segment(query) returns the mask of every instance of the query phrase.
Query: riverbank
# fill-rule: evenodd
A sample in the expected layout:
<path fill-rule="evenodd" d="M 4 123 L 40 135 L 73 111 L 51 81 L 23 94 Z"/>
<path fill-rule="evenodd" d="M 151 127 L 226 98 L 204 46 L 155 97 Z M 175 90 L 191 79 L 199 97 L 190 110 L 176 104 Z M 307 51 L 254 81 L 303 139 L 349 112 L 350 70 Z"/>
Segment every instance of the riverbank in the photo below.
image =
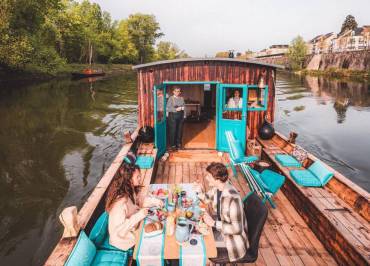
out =
<path fill-rule="evenodd" d="M 348 81 L 369 82 L 370 82 L 370 70 L 366 71 L 356 70 L 347 69 L 329 68 L 330 69 L 320 70 L 312 70 L 304 69 L 300 71 L 296 71 L 295 73 L 303 76 L 307 75 L 314 76 L 322 76 L 327 78 L 338 79 L 342 79 Z"/>
<path fill-rule="evenodd" d="M 13 83 L 31 84 L 40 82 L 47 81 L 54 79 L 62 79 L 71 77 L 71 72 L 78 72 L 88 67 L 88 64 L 68 64 L 53 74 L 42 73 L 38 72 L 30 71 L 6 71 L 0 68 L 0 85 L 6 83 L 6 84 Z M 118 74 L 122 74 L 131 71 L 132 65 L 126 64 L 94 64 L 94 69 L 100 69 L 104 71 L 107 75 L 112 76 Z"/>

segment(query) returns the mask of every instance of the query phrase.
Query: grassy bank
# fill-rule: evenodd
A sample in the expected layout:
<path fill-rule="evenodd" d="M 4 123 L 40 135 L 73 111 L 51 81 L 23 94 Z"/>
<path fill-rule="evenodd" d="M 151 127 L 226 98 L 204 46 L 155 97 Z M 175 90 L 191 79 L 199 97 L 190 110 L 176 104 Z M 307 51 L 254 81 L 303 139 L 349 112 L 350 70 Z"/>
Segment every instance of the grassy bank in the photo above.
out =
<path fill-rule="evenodd" d="M 351 81 L 370 82 L 370 70 L 366 71 L 363 71 L 346 69 L 328 68 L 330 69 L 322 70 L 309 70 L 305 69 L 298 72 L 298 74 L 303 75 L 320 76 L 324 76 L 330 78 L 338 79 L 342 79 Z"/>
<path fill-rule="evenodd" d="M 67 78 L 71 77 L 71 72 L 78 72 L 88 67 L 88 64 L 68 64 L 58 69 L 55 73 L 51 74 L 34 71 L 30 69 L 25 71 L 13 71 L 5 70 L 0 68 L 0 83 L 14 82 L 21 83 L 31 83 L 45 81 L 52 79 L 58 79 Z M 108 75 L 115 75 L 120 74 L 131 71 L 132 65 L 120 64 L 95 64 L 93 69 L 101 69 Z"/>

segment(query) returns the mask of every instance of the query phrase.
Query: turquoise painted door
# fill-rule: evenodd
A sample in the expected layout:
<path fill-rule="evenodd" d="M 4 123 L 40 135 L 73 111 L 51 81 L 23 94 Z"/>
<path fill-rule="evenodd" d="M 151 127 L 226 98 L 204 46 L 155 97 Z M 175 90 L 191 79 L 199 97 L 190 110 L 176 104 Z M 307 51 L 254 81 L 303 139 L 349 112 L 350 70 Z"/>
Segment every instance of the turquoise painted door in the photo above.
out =
<path fill-rule="evenodd" d="M 226 140 L 225 131 L 232 131 L 236 139 L 240 140 L 242 144 L 244 149 L 245 149 L 247 114 L 247 103 L 248 95 L 247 85 L 239 84 L 219 84 L 217 88 L 217 149 L 221 151 L 228 151 L 228 146 Z M 239 94 L 239 98 L 234 96 Z"/>
<path fill-rule="evenodd" d="M 166 137 L 166 86 L 162 84 L 160 85 L 155 85 L 154 88 L 154 117 L 155 139 L 155 146 L 158 150 L 157 155 L 159 157 L 163 155 L 165 153 L 166 149 L 167 138 Z"/>

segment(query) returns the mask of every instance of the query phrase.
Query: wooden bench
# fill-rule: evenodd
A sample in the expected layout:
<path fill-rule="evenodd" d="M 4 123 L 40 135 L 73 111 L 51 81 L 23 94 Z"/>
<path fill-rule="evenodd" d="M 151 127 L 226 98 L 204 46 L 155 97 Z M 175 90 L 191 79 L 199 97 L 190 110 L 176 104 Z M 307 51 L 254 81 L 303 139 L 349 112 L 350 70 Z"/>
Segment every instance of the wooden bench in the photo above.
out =
<path fill-rule="evenodd" d="M 275 159 L 275 154 L 280 153 L 286 153 L 283 149 L 273 145 L 272 141 L 268 142 L 260 141 L 263 147 L 263 156 L 268 158 L 279 172 L 286 176 L 287 180 L 282 189 L 284 193 L 302 217 L 326 248 L 333 256 L 339 264 L 356 265 L 369 265 L 370 259 L 370 229 L 369 222 L 356 212 L 356 210 L 327 188 L 320 188 L 302 187 L 296 184 L 290 175 L 290 170 L 295 168 L 282 167 Z"/>

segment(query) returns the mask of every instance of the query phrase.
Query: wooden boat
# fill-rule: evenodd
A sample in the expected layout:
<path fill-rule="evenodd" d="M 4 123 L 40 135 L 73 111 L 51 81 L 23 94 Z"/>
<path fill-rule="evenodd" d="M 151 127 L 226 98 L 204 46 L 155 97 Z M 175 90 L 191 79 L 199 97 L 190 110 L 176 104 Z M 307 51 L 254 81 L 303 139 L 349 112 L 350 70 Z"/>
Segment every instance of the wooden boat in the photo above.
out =
<path fill-rule="evenodd" d="M 289 175 L 290 168 L 283 167 L 275 160 L 274 153 L 289 153 L 294 145 L 278 132 L 269 140 L 260 139 L 257 133 L 266 115 L 272 122 L 274 118 L 275 84 L 276 70 L 279 66 L 234 59 L 209 58 L 201 59 L 192 58 L 157 62 L 133 67 L 138 73 L 138 95 L 139 105 L 137 130 L 128 136 L 125 144 L 78 213 L 79 226 L 88 233 L 103 210 L 105 194 L 110 183 L 127 152 L 131 151 L 139 155 L 144 154 L 155 158 L 155 163 L 152 169 L 141 169 L 145 188 L 152 183 L 187 183 L 198 179 L 203 180 L 206 166 L 212 161 L 229 162 L 224 131 L 231 130 L 246 148 L 251 141 L 260 146 L 262 159 L 269 161 L 275 170 L 286 176 L 286 182 L 274 199 L 278 208 L 269 208 L 269 213 L 260 242 L 259 255 L 255 265 L 370 265 L 370 255 L 369 194 L 344 176 L 327 165 L 325 165 L 335 175 L 324 188 L 310 188 L 298 186 Z M 175 86 L 181 86 L 185 98 L 200 101 L 203 108 L 212 113 L 206 122 L 185 124 L 184 136 L 183 140 L 185 149 L 170 153 L 167 161 L 159 160 L 166 151 L 166 137 L 165 94 Z M 75 237 L 60 240 L 44 265 L 64 265 L 77 240 Z M 152 126 L 155 130 L 155 143 L 142 143 L 138 137 L 138 130 L 143 126 Z M 226 100 L 237 88 L 245 100 L 242 108 L 235 110 L 227 107 Z M 247 182 L 239 171 L 237 177 L 232 177 L 231 181 L 244 197 L 249 191 Z M 305 168 L 319 159 L 310 154 L 304 163 Z M 249 104 L 257 99 L 258 104 Z"/>
<path fill-rule="evenodd" d="M 95 77 L 104 76 L 105 74 L 106 73 L 100 70 L 86 69 L 81 72 L 73 72 L 71 73 L 73 78 L 75 79 L 79 79 Z"/>
<path fill-rule="evenodd" d="M 88 50 L 89 48 L 88 59 L 89 67 L 80 72 L 72 72 L 72 78 L 76 79 L 89 78 L 103 76 L 106 74 L 101 70 L 97 70 L 93 69 L 92 65 L 93 51 L 93 46 L 90 40 L 89 39 Z"/>

